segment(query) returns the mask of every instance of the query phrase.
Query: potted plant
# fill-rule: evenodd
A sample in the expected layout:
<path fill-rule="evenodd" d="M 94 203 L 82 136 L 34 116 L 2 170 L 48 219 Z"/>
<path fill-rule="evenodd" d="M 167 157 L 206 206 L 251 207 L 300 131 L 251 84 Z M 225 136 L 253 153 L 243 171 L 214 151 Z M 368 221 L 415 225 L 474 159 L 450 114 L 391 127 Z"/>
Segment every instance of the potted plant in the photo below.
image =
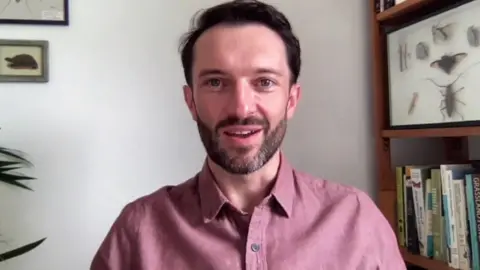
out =
<path fill-rule="evenodd" d="M 19 173 L 16 170 L 33 165 L 17 151 L 8 148 L 0 147 L 0 184 L 4 184 L 18 188 L 27 189 L 25 190 L 33 191 L 31 188 L 19 181 L 28 180 L 34 180 L 35 178 L 28 176 L 23 175 Z M 46 240 L 46 237 L 39 240 L 14 249 L 6 252 L 0 253 L 0 262 L 1 262 L 20 256 L 34 249 Z"/>

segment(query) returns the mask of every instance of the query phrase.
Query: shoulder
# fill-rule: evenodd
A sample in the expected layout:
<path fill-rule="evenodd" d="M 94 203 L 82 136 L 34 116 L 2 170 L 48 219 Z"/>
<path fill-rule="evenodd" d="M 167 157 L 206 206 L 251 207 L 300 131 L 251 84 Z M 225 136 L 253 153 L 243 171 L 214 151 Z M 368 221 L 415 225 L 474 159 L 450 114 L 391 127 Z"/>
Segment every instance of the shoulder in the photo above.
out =
<path fill-rule="evenodd" d="M 359 228 L 363 228 L 364 233 L 370 232 L 375 233 L 376 227 L 382 227 L 390 237 L 390 229 L 389 224 L 372 197 L 364 191 L 356 187 L 349 185 L 313 176 L 307 173 L 298 171 L 294 171 L 297 186 L 303 191 L 302 198 L 310 197 L 308 201 L 316 201 L 321 209 L 339 213 L 341 214 L 341 218 L 355 223 Z"/>
<path fill-rule="evenodd" d="M 369 195 L 365 191 L 353 186 L 315 176 L 298 170 L 294 170 L 294 175 L 298 185 L 303 186 L 303 189 L 308 190 L 311 194 L 324 202 L 327 200 L 335 202 L 347 199 L 353 204 L 357 205 L 360 207 L 377 207 Z"/>
<path fill-rule="evenodd" d="M 150 193 L 135 199 L 127 203 L 122 209 L 117 219 L 117 223 L 128 225 L 128 226 L 132 232 L 138 231 L 142 223 L 149 221 L 154 216 L 162 216 L 173 211 L 179 211 L 182 209 L 187 209 L 190 207 L 194 207 L 193 203 L 197 193 L 196 184 L 197 186 L 197 177 L 194 176 L 176 185 L 165 185 Z"/>
<path fill-rule="evenodd" d="M 364 191 L 352 186 L 320 178 L 301 172 L 294 172 L 296 177 L 297 186 L 303 186 L 303 197 L 309 196 L 320 202 L 318 205 L 320 209 L 326 210 L 334 221 L 336 228 L 342 228 L 341 220 L 345 221 L 343 226 L 347 226 L 351 234 L 355 235 L 357 241 L 361 243 L 369 257 L 367 264 L 375 267 L 380 266 L 380 269 L 405 269 L 402 257 L 397 242 L 395 231 L 370 195 Z"/>

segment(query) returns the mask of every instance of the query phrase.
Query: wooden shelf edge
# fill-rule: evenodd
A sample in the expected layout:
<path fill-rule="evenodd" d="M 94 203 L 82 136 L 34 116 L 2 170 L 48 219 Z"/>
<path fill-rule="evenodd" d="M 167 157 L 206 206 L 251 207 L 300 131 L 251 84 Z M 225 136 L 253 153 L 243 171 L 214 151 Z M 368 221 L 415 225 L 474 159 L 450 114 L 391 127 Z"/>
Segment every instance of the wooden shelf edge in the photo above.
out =
<path fill-rule="evenodd" d="M 419 8 L 432 2 L 437 1 L 438 0 L 407 0 L 386 10 L 377 14 L 376 15 L 376 20 L 380 22 L 389 20 L 398 17 L 407 13 L 411 11 Z"/>
<path fill-rule="evenodd" d="M 383 130 L 380 135 L 384 138 L 418 138 L 423 137 L 421 138 L 430 137 L 459 137 L 476 136 L 480 136 L 480 126 L 476 127 L 465 127 L 443 128 L 437 128 L 415 129 L 391 130 Z"/>
<path fill-rule="evenodd" d="M 400 247 L 401 253 L 405 261 L 414 265 L 422 267 L 431 270 L 429 269 L 440 270 L 456 270 L 453 268 L 449 267 L 447 263 L 442 261 L 434 260 L 420 255 L 416 255 L 412 254 L 405 249 L 404 247 Z"/>

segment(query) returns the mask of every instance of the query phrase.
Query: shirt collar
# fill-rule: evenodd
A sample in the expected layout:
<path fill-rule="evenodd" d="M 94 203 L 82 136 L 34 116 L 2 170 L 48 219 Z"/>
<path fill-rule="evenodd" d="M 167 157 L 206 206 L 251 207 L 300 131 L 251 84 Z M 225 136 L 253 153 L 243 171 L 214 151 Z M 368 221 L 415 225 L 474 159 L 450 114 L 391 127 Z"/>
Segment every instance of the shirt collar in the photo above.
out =
<path fill-rule="evenodd" d="M 223 194 L 215 182 L 214 177 L 208 165 L 207 160 L 205 160 L 203 167 L 199 174 L 199 183 L 198 188 L 200 199 L 202 213 L 204 222 L 208 222 L 216 218 L 216 217 L 225 203 L 228 203 L 228 199 Z M 294 170 L 285 157 L 281 152 L 280 165 L 275 183 L 272 189 L 271 194 L 280 206 L 287 217 L 290 217 L 292 211 L 295 193 L 294 176 Z"/>

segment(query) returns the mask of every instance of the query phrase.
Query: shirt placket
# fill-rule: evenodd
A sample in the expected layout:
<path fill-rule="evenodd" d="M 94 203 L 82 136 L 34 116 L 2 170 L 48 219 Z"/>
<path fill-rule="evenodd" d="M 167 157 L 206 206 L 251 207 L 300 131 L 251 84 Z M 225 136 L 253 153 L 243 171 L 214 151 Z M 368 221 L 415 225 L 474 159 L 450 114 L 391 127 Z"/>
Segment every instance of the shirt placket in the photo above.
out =
<path fill-rule="evenodd" d="M 263 205 L 256 208 L 255 209 L 252 214 L 249 226 L 247 239 L 246 246 L 246 270 L 261 270 L 266 269 L 266 254 L 264 236 L 265 229 L 266 223 L 266 215 L 268 214 Z"/>

